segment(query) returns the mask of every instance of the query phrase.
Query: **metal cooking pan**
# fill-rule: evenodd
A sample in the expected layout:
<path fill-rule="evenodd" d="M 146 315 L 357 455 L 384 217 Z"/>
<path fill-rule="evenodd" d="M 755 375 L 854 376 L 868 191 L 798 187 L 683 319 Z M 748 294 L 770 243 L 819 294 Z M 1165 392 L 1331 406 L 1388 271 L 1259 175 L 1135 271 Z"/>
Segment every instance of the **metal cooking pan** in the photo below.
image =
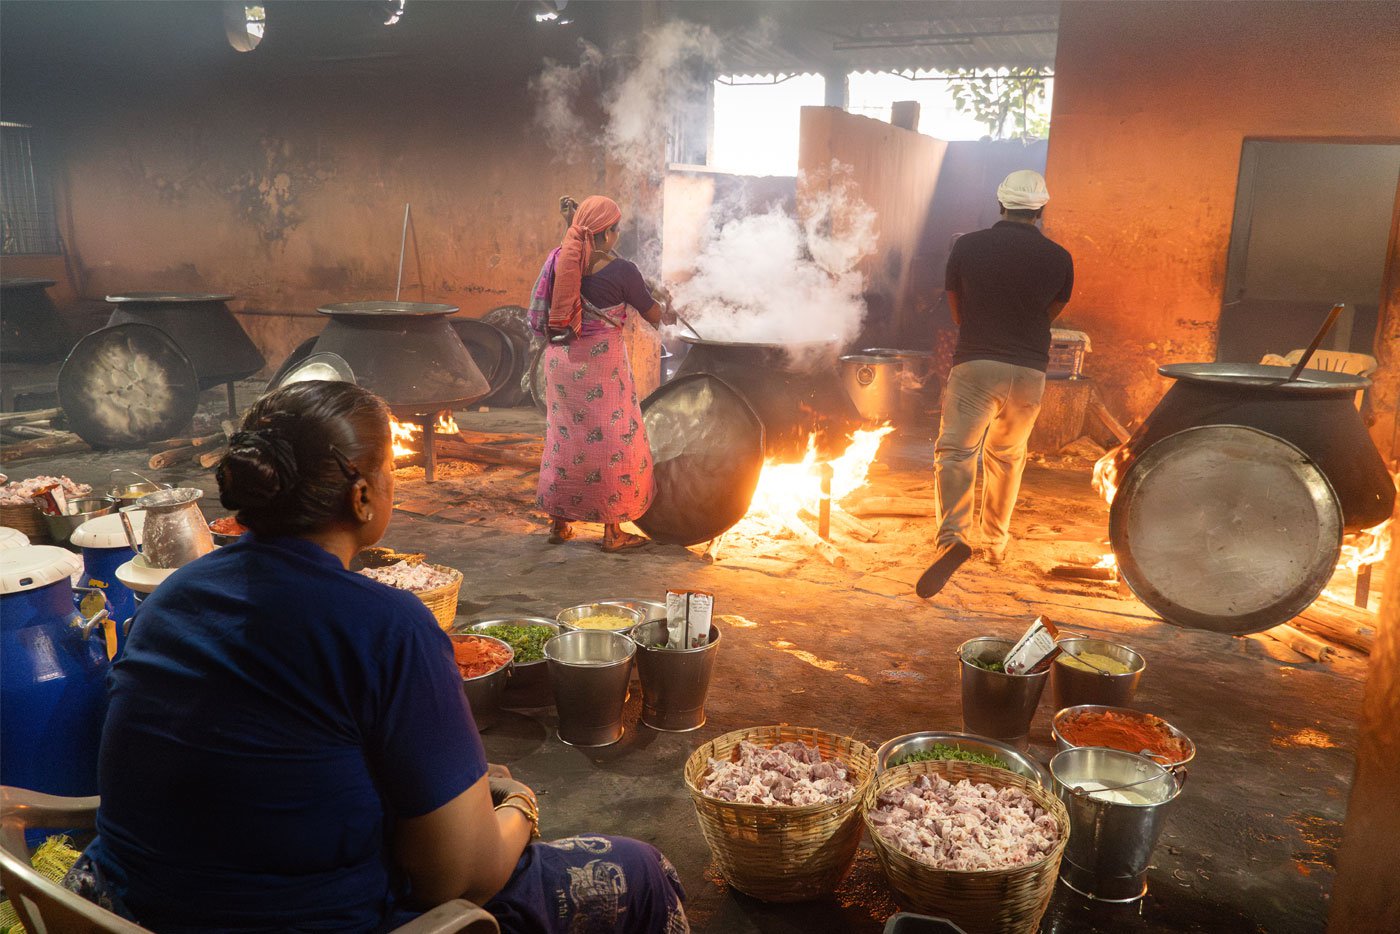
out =
<path fill-rule="evenodd" d="M 1171 624 L 1235 635 L 1257 632 L 1289 620 L 1313 602 L 1333 575 L 1341 546 L 1342 512 L 1330 482 L 1318 466 L 1297 446 L 1258 429 L 1235 425 L 1211 425 L 1188 429 L 1166 437 L 1145 450 L 1128 468 L 1110 509 L 1110 537 L 1124 580 L 1144 603 Z"/>
<path fill-rule="evenodd" d="M 516 370 L 514 343 L 499 328 L 482 320 L 469 318 L 452 318 L 449 323 L 468 350 L 474 361 L 488 381 L 492 395 L 498 392 L 509 382 Z"/>
<path fill-rule="evenodd" d="M 74 431 L 95 449 L 132 446 L 171 438 L 189 424 L 197 409 L 199 384 L 194 365 L 176 342 L 162 330 L 147 324 L 129 323 L 99 329 L 80 340 L 64 361 L 57 380 L 58 400 Z"/>
<path fill-rule="evenodd" d="M 653 539 L 664 543 L 692 545 L 716 538 L 741 519 L 748 510 L 764 461 L 764 426 L 743 396 L 718 377 L 703 373 L 680 377 L 654 391 L 642 404 L 645 425 L 654 460 L 655 494 L 649 510 L 634 523 Z"/>

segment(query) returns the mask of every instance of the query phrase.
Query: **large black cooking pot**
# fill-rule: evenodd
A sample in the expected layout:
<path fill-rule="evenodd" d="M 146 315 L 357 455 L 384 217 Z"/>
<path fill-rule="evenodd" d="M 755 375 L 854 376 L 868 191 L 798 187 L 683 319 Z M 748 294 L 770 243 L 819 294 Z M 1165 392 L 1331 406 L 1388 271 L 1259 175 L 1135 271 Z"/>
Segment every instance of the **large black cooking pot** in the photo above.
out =
<path fill-rule="evenodd" d="M 842 384 L 837 363 L 839 347 L 836 343 L 788 344 L 724 342 L 681 337 L 691 347 L 676 372 L 676 378 L 704 372 L 717 377 L 743 397 L 762 422 L 766 456 L 783 461 L 800 460 L 807 449 L 809 436 L 816 436 L 818 453 L 825 457 L 837 456 L 847 447 L 847 436 L 862 426 L 860 414 Z"/>
<path fill-rule="evenodd" d="M 454 305 L 387 301 L 335 303 L 317 309 L 331 319 L 314 344 L 314 352 L 338 354 L 354 373 L 357 384 L 382 397 L 397 417 L 421 416 L 463 407 L 486 397 L 491 387 L 446 317 L 458 310 Z"/>
<path fill-rule="evenodd" d="M 157 292 L 134 292 L 107 296 L 106 300 L 115 306 L 107 326 L 135 323 L 156 327 L 168 335 L 193 364 L 200 389 L 207 389 L 251 376 L 265 365 L 265 359 L 225 303 L 234 297 L 228 294 Z"/>
<path fill-rule="evenodd" d="M 1159 374 L 1177 381 L 1126 445 L 1133 458 L 1140 455 L 1157 442 L 1182 430 L 1207 425 L 1241 425 L 1264 431 L 1296 446 L 1317 465 L 1335 490 L 1346 532 L 1372 527 L 1391 517 L 1396 497 L 1396 487 L 1355 406 L 1355 394 L 1371 385 L 1366 377 L 1305 369 L 1297 381 L 1287 382 L 1292 368 L 1223 362 L 1176 364 L 1159 367 Z"/>
<path fill-rule="evenodd" d="M 46 291 L 56 280 L 26 277 L 0 280 L 0 362 L 46 362 L 62 359 L 72 345 L 66 328 Z"/>

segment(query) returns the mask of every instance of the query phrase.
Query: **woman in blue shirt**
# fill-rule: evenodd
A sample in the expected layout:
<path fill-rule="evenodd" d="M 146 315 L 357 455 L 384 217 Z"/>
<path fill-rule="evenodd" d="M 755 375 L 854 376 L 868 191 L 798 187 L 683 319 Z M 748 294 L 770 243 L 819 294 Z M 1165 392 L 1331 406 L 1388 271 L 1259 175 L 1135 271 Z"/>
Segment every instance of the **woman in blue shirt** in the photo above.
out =
<path fill-rule="evenodd" d="M 68 879 L 72 888 L 155 931 L 375 931 L 393 927 L 428 907 L 463 896 L 485 905 L 508 931 L 687 931 L 680 885 L 666 858 L 644 842 L 596 835 L 538 844 L 538 808 L 531 789 L 489 769 L 447 638 L 420 599 L 348 571 L 352 556 L 381 538 L 392 512 L 394 480 L 387 407 L 377 397 L 349 383 L 303 382 L 257 401 L 217 471 L 221 500 L 251 532 L 176 572 L 140 607 L 122 658 L 113 667 L 100 756 L 98 836 Z"/>

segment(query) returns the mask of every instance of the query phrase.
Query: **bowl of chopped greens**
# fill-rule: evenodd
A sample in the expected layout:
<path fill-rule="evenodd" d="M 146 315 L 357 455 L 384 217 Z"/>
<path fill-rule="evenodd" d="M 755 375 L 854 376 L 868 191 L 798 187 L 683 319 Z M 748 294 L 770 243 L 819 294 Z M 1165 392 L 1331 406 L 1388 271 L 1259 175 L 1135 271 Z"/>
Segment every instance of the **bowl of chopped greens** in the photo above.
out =
<path fill-rule="evenodd" d="M 507 685 L 502 703 L 506 708 L 528 708 L 551 706 L 554 701 L 548 666 L 544 659 L 543 644 L 560 633 L 560 626 L 553 620 L 540 617 L 508 617 L 475 622 L 458 630 L 489 636 L 505 642 L 514 652 L 513 674 Z"/>
<path fill-rule="evenodd" d="M 987 737 L 958 732 L 926 731 L 906 734 L 886 741 L 877 749 L 877 773 L 908 762 L 931 760 L 953 760 L 973 762 L 1007 770 L 1039 783 L 1047 789 L 1051 787 L 1049 777 L 1044 768 L 1031 757 L 1008 744 Z"/>

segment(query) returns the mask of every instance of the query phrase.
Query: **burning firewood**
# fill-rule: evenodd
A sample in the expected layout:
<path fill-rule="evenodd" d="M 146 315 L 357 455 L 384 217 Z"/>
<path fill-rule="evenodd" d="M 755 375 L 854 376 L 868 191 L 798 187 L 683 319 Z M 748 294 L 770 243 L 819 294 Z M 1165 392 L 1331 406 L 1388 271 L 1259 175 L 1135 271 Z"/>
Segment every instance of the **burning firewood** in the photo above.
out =
<path fill-rule="evenodd" d="M 840 568 L 845 567 L 845 559 L 841 552 L 830 543 L 824 540 L 812 529 L 803 522 L 798 516 L 783 516 L 783 524 L 789 530 L 805 545 L 829 563 L 835 567 Z"/>
<path fill-rule="evenodd" d="M 1323 637 L 1332 642 L 1370 655 L 1374 649 L 1377 617 L 1375 613 L 1357 608 L 1323 597 L 1316 601 L 1291 622 L 1292 626 Z"/>
<path fill-rule="evenodd" d="M 1291 649 L 1315 661 L 1325 661 L 1335 652 L 1335 648 L 1286 624 L 1281 624 L 1266 631 L 1265 634 L 1287 646 Z"/>
<path fill-rule="evenodd" d="M 487 464 L 538 470 L 542 457 L 542 445 L 535 447 L 521 445 L 508 447 L 471 444 L 450 439 L 437 439 L 436 449 L 440 456 L 450 457 Z"/>

